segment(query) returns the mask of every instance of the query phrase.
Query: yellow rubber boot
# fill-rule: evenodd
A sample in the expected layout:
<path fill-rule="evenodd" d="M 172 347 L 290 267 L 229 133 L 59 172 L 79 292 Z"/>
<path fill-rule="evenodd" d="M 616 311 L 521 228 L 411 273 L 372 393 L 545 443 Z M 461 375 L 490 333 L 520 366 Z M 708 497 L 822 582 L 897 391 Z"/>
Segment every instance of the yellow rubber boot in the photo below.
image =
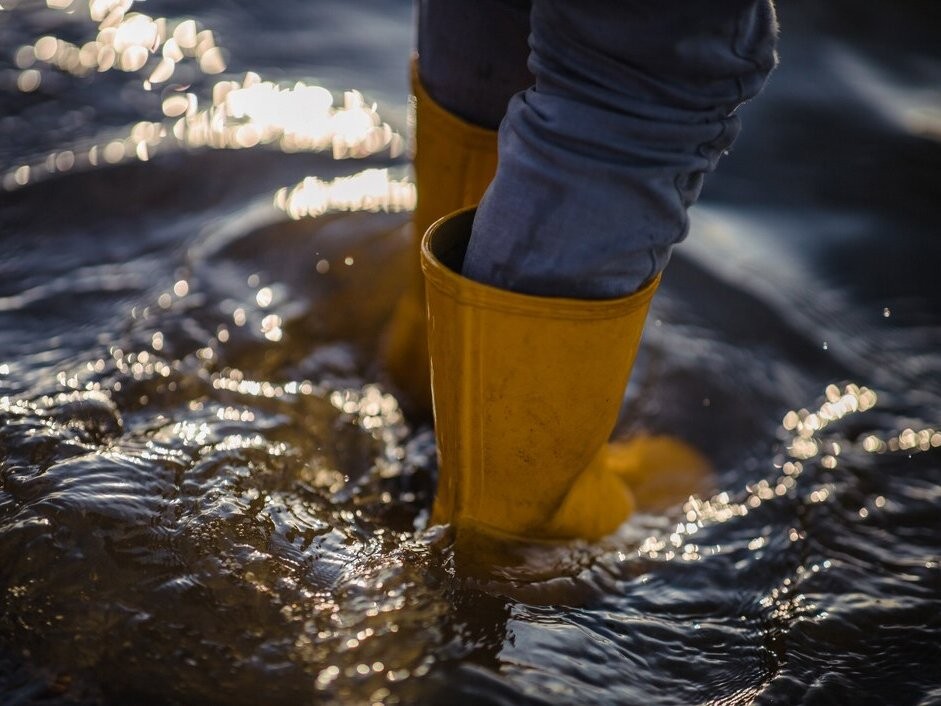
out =
<path fill-rule="evenodd" d="M 594 540 L 614 531 L 636 507 L 629 483 L 641 480 L 657 466 L 684 466 L 698 480 L 709 466 L 705 460 L 686 444 L 666 437 L 648 437 L 633 454 L 634 444 L 608 445 L 608 437 L 614 428 L 658 277 L 630 296 L 603 301 L 530 296 L 493 288 L 459 275 L 475 211 L 468 209 L 442 219 L 432 226 L 422 242 L 422 263 L 427 289 L 432 384 L 440 479 L 431 522 L 471 527 L 491 534 L 550 539 L 579 538 Z"/>
<path fill-rule="evenodd" d="M 477 204 L 494 176 L 497 162 L 497 132 L 471 124 L 452 114 L 433 101 L 422 86 L 418 75 L 417 64 L 413 61 L 412 82 L 415 99 L 416 151 L 413 163 L 418 201 L 413 217 L 414 269 L 410 274 L 407 288 L 397 305 L 384 342 L 383 361 L 393 381 L 408 397 L 408 405 L 416 411 L 431 412 L 424 285 L 419 266 L 420 238 L 434 221 L 458 209 Z"/>

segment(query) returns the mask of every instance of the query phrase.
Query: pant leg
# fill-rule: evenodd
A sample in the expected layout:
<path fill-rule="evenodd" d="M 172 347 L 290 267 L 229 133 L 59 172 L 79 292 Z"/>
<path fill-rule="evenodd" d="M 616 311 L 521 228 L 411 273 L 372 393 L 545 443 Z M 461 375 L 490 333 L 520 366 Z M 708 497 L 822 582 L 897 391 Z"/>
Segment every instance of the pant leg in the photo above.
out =
<path fill-rule="evenodd" d="M 671 0 L 664 2 L 632 0 L 532 0 L 530 65 L 536 84 L 513 98 L 499 132 L 499 170 L 478 210 L 464 267 L 465 276 L 503 288 L 536 295 L 604 298 L 629 294 L 666 266 L 672 246 L 684 238 L 688 230 L 687 208 L 698 198 L 705 173 L 713 170 L 740 130 L 735 108 L 758 93 L 775 63 L 776 22 L 771 0 Z"/>
<path fill-rule="evenodd" d="M 419 75 L 426 90 L 433 99 L 449 111 L 476 125 L 495 130 L 503 119 L 510 97 L 532 85 L 533 77 L 527 66 L 530 0 L 420 0 L 418 7 L 418 31 Z"/>

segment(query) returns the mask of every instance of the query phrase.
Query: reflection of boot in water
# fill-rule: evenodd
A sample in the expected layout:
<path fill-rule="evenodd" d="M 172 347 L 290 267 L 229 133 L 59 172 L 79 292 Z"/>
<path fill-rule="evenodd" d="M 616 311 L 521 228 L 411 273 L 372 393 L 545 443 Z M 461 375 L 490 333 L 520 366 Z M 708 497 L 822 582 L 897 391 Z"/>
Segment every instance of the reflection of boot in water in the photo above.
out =
<path fill-rule="evenodd" d="M 429 307 L 429 340 L 439 461 L 439 481 L 432 522 L 471 526 L 487 532 L 534 538 L 599 538 L 614 531 L 635 508 L 636 502 L 628 483 L 642 484 L 657 474 L 682 478 L 683 474 L 666 474 L 676 466 L 697 482 L 708 470 L 708 463 L 694 450 L 679 441 L 663 437 L 608 445 L 639 343 L 649 303 L 659 282 L 659 276 L 629 296 L 601 301 L 525 295 L 481 284 L 459 275 L 475 212 L 470 208 L 439 221 L 428 231 L 421 248 Z"/>
<path fill-rule="evenodd" d="M 458 209 L 477 204 L 493 177 L 497 161 L 497 136 L 495 131 L 476 126 L 450 113 L 432 99 L 424 89 L 419 79 L 417 66 L 413 65 L 412 80 L 416 103 L 416 149 L 414 167 L 418 199 L 412 226 L 414 255 L 406 289 L 399 301 L 387 332 L 382 353 L 383 361 L 395 384 L 404 394 L 406 406 L 418 412 L 427 414 L 431 409 L 429 378 L 424 285 L 419 269 L 419 248 L 421 237 L 434 221 Z"/>

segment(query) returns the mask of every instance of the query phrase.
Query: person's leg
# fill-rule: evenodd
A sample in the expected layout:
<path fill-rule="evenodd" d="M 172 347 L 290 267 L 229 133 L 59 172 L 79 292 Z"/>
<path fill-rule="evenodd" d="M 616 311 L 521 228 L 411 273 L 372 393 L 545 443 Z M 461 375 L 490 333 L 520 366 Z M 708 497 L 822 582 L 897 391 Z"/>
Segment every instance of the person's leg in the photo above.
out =
<path fill-rule="evenodd" d="M 439 105 L 465 121 L 495 131 L 504 117 L 510 97 L 532 85 L 533 77 L 527 66 L 529 28 L 530 0 L 420 0 L 418 7 L 418 30 L 419 76 L 424 89 Z"/>
<path fill-rule="evenodd" d="M 769 0 L 673 0 L 667 4 L 625 0 L 534 0 L 530 63 L 537 85 L 513 98 L 500 130 L 498 171 L 476 214 L 466 210 L 440 221 L 426 233 L 421 252 L 428 297 L 429 338 L 440 474 L 432 521 L 527 537 L 596 539 L 616 529 L 633 508 L 632 486 L 652 478 L 689 488 L 707 474 L 708 464 L 691 448 L 670 437 L 649 437 L 608 445 L 640 340 L 647 309 L 672 246 L 687 233 L 686 209 L 697 198 L 703 178 L 737 134 L 736 105 L 758 92 L 774 62 L 774 18 Z"/>
<path fill-rule="evenodd" d="M 529 0 L 421 0 L 418 7 L 418 56 L 412 82 L 416 101 L 415 171 L 418 199 L 414 222 L 418 240 L 433 221 L 463 206 L 476 204 L 493 177 L 497 162 L 496 129 L 504 116 L 510 97 L 533 84 L 533 78 L 527 67 L 529 23 Z"/>
<path fill-rule="evenodd" d="M 535 86 L 513 98 L 499 134 L 500 168 L 478 211 L 463 272 L 467 277 L 502 288 L 538 295 L 600 298 L 619 296 L 635 290 L 666 266 L 672 246 L 684 238 L 688 228 L 686 209 L 698 198 L 704 173 L 713 170 L 721 154 L 730 147 L 740 127 L 735 107 L 757 94 L 775 63 L 776 24 L 771 0 L 676 0 L 656 4 L 627 0 L 534 0 L 529 67 L 535 76 Z"/>
<path fill-rule="evenodd" d="M 504 115 L 509 97 L 533 83 L 526 64 L 528 54 L 529 0 L 421 0 L 418 7 L 418 59 L 413 69 L 413 91 L 415 99 L 415 155 L 413 163 L 418 201 L 412 220 L 414 235 L 414 272 L 409 275 L 407 290 L 399 301 L 385 337 L 382 356 L 386 369 L 410 412 L 418 413 L 431 411 L 428 362 L 424 288 L 418 268 L 418 244 L 425 231 L 437 219 L 464 206 L 477 204 L 494 175 L 497 161 L 496 128 Z"/>

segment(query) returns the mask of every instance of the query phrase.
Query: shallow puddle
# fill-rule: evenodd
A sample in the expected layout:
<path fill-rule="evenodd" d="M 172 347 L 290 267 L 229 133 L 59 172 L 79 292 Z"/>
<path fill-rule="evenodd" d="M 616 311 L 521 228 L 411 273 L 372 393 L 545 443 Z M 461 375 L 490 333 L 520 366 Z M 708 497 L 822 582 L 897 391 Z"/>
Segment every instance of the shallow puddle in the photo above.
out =
<path fill-rule="evenodd" d="M 748 109 L 740 142 L 712 180 L 655 301 L 618 434 L 669 431 L 696 443 L 716 464 L 715 492 L 673 501 L 664 513 L 641 513 L 603 543 L 556 546 L 455 545 L 445 528 L 426 526 L 435 480 L 434 439 L 428 423 L 406 417 L 376 362 L 377 340 L 407 273 L 408 213 L 415 201 L 404 150 L 410 3 L 202 3 L 198 11 L 170 1 L 90 3 L 18 0 L 0 8 L 0 666 L 0 702 L 13 704 L 178 703 L 935 703 L 941 696 L 941 297 L 935 178 L 941 161 L 941 57 L 914 8 L 902 13 L 901 29 L 883 34 L 875 11 L 842 12 L 803 1 L 782 8 L 782 64 L 763 97 Z"/>

